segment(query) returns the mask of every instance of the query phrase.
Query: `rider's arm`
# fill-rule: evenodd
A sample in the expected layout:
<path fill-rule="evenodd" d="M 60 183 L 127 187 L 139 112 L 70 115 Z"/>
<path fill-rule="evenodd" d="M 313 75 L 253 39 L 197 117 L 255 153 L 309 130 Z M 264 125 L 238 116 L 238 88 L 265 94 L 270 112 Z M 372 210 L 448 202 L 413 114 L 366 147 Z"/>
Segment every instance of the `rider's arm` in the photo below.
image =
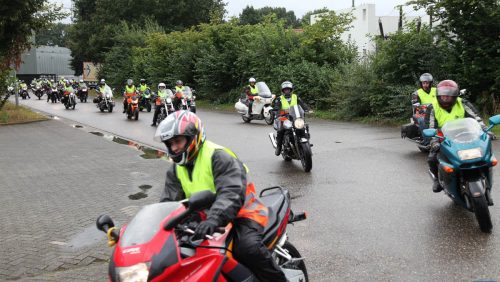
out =
<path fill-rule="evenodd" d="M 465 111 L 465 117 L 469 117 L 474 119 L 479 123 L 483 130 L 485 130 L 487 127 L 482 120 L 478 112 L 475 108 L 468 100 L 464 99 L 462 99 L 462 103 Z"/>
<path fill-rule="evenodd" d="M 418 91 L 414 91 L 416 92 L 413 92 L 411 96 L 412 104 L 420 103 L 420 99 L 418 95 Z"/>
<path fill-rule="evenodd" d="M 302 108 L 303 110 L 307 112 L 308 110 L 309 112 L 309 108 L 303 101 L 300 97 L 296 97 L 298 98 L 298 103 Z"/>
<path fill-rule="evenodd" d="M 180 182 L 179 181 L 176 175 L 175 165 L 172 165 L 170 169 L 167 171 L 166 176 L 165 186 L 160 198 L 160 202 L 174 201 L 178 201 L 182 200 L 186 198 Z"/>
<path fill-rule="evenodd" d="M 212 219 L 216 221 L 219 226 L 225 226 L 234 219 L 239 211 L 242 207 L 244 202 L 246 187 L 247 183 L 246 178 L 246 171 L 242 163 L 223 150 L 216 150 L 212 157 L 212 169 L 216 191 L 216 198 L 207 215 L 207 219 Z"/>
<path fill-rule="evenodd" d="M 424 121 L 427 127 L 425 128 L 436 129 L 437 129 L 437 123 L 435 119 L 435 113 L 433 109 L 433 105 L 432 104 L 428 106 L 426 112 L 424 119 Z"/>

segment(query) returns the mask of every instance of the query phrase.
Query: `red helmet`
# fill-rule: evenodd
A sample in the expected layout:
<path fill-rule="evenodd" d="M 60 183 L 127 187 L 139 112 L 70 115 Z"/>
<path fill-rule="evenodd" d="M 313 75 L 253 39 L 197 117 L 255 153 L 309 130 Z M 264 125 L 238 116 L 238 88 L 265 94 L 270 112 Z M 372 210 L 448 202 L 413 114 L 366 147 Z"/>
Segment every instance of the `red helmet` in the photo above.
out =
<path fill-rule="evenodd" d="M 171 157 L 174 162 L 180 165 L 184 165 L 192 162 L 198 154 L 199 150 L 205 139 L 205 133 L 203 125 L 198 116 L 189 111 L 177 111 L 170 115 L 160 123 L 156 131 L 154 139 L 157 141 L 165 143 L 167 147 L 169 156 Z M 174 153 L 169 146 L 167 141 L 177 136 L 183 136 L 187 137 L 187 142 L 183 151 L 177 154 Z"/>

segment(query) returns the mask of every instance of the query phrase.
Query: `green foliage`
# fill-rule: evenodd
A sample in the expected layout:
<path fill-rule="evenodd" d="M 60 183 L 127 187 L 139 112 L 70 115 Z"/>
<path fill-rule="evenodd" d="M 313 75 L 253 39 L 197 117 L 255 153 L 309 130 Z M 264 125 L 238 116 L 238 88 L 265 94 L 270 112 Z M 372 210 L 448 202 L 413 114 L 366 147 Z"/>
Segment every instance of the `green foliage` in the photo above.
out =
<path fill-rule="evenodd" d="M 268 6 L 258 9 L 253 8 L 253 6 L 247 6 L 243 10 L 239 17 L 240 24 L 245 25 L 253 25 L 265 22 L 265 17 L 274 14 L 277 19 L 284 20 L 287 27 L 294 27 L 296 28 L 300 26 L 300 21 L 296 17 L 294 11 L 287 11 L 286 8 L 280 7 L 268 7 Z"/>
<path fill-rule="evenodd" d="M 312 11 L 310 11 L 304 14 L 302 18 L 300 20 L 300 25 L 303 27 L 310 25 L 310 16 L 315 14 L 326 13 L 324 12 L 329 12 L 329 9 L 325 7 L 324 8 L 318 9 L 316 9 Z"/>
<path fill-rule="evenodd" d="M 0 7 L 0 40 L 0 98 L 4 94 L 3 92 L 7 87 L 6 81 L 9 75 L 10 69 L 13 64 L 17 67 L 21 64 L 20 57 L 22 52 L 31 46 L 30 38 L 32 33 L 44 29 L 55 21 L 63 18 L 67 15 L 61 12 L 62 6 L 58 6 L 54 4 L 48 4 L 46 0 L 25 0 L 23 1 L 3 1 Z"/>
<path fill-rule="evenodd" d="M 425 27 L 418 32 L 412 24 L 407 30 L 394 33 L 386 40 L 376 37 L 377 51 L 372 57 L 374 69 L 381 79 L 388 83 L 395 84 L 399 83 L 406 84 L 415 84 L 421 74 L 428 72 L 432 74 L 436 81 L 444 79 L 451 78 L 453 74 L 449 72 L 450 68 L 446 68 L 449 61 L 453 59 L 450 55 L 452 51 L 447 42 L 441 40 L 437 40 L 435 34 Z"/>
<path fill-rule="evenodd" d="M 486 97 L 494 96 L 496 101 L 500 100 L 500 70 L 499 66 L 500 60 L 499 52 L 500 48 L 500 2 L 496 0 L 414 0 L 408 2 L 416 8 L 423 8 L 437 20 L 441 21 L 436 27 L 442 38 L 447 40 L 451 46 L 453 61 L 453 72 L 461 87 L 466 88 L 472 93 L 471 100 L 482 103 L 481 107 L 486 108 L 492 101 Z"/>
<path fill-rule="evenodd" d="M 83 61 L 104 62 L 106 55 L 115 45 L 115 38 L 120 22 L 125 21 L 130 26 L 146 27 L 147 23 L 155 22 L 166 31 L 179 31 L 202 23 L 215 22 L 221 22 L 225 12 L 225 3 L 220 0 L 199 0 L 195 1 L 181 0 L 166 0 L 162 1 L 150 0 L 127 1 L 123 0 L 74 0 L 74 24 L 68 33 L 69 45 L 73 57 L 71 65 L 76 74 L 81 74 Z"/>
<path fill-rule="evenodd" d="M 35 44 L 37 45 L 58 46 L 67 47 L 67 38 L 66 38 L 70 25 L 61 23 L 57 23 L 50 26 L 45 29 L 41 30 L 35 34 Z"/>

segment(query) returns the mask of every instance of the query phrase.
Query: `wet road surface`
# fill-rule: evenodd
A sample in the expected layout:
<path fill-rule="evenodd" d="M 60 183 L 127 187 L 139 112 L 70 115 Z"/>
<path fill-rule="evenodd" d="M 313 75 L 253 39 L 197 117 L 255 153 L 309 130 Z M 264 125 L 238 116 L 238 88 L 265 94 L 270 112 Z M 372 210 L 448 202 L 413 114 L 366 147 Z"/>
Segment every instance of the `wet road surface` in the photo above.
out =
<path fill-rule="evenodd" d="M 402 280 L 409 281 L 442 280 L 446 281 L 500 279 L 500 210 L 497 206 L 489 207 L 494 228 L 491 234 L 482 234 L 473 214 L 455 205 L 443 193 L 435 194 L 431 191 L 431 181 L 427 173 L 426 155 L 419 152 L 415 145 L 400 138 L 399 128 L 392 128 L 310 119 L 311 141 L 313 145 L 313 167 L 311 173 L 304 173 L 299 161 L 284 162 L 281 157 L 276 157 L 268 136 L 273 129 L 260 120 L 245 125 L 237 114 L 199 110 L 199 115 L 205 125 L 208 139 L 232 149 L 250 168 L 250 179 L 261 189 L 268 186 L 281 185 L 291 190 L 293 210 L 307 210 L 309 219 L 288 227 L 290 240 L 305 257 L 311 281 L 368 280 Z M 63 105 L 47 103 L 43 100 L 27 100 L 20 103 L 37 109 L 87 125 L 164 150 L 163 145 L 152 140 L 156 128 L 149 127 L 153 113 L 141 112 L 139 121 L 130 121 L 121 113 L 122 105 L 118 103 L 114 113 L 102 113 L 91 103 L 77 105 L 75 111 L 65 110 Z M 493 142 L 494 151 L 499 155 L 500 147 L 499 142 Z M 500 173 L 497 167 L 494 171 L 494 177 L 500 180 Z M 491 196 L 496 200 L 498 194 L 495 185 Z"/>

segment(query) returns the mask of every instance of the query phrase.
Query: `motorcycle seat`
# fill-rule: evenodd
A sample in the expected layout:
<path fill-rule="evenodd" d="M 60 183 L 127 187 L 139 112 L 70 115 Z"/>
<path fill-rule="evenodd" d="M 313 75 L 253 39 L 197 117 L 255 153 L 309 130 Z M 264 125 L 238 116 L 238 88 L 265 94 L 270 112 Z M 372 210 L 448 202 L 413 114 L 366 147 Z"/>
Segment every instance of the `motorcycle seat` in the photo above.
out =
<path fill-rule="evenodd" d="M 286 212 L 289 206 L 289 202 L 287 200 L 287 190 L 275 190 L 273 192 L 260 197 L 261 202 L 268 208 L 269 214 L 269 220 L 267 226 L 263 229 L 264 239 L 264 244 L 269 247 L 273 244 L 279 229 L 281 221 L 286 214 Z"/>

